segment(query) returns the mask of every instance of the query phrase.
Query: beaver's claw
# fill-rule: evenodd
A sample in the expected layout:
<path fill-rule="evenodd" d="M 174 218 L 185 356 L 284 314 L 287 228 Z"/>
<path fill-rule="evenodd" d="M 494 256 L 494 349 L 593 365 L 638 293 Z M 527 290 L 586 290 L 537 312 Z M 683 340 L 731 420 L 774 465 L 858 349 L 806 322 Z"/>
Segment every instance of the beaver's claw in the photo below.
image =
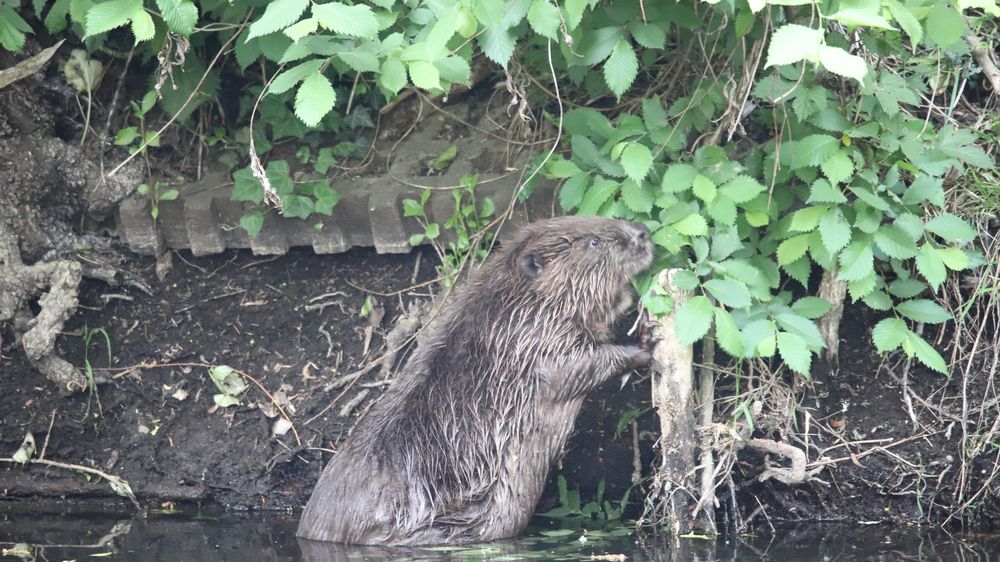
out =
<path fill-rule="evenodd" d="M 650 351 L 658 342 L 662 341 L 663 338 L 657 334 L 653 334 L 653 328 L 658 325 L 658 322 L 645 318 L 640 325 L 638 341 L 638 346 L 645 351 Z"/>

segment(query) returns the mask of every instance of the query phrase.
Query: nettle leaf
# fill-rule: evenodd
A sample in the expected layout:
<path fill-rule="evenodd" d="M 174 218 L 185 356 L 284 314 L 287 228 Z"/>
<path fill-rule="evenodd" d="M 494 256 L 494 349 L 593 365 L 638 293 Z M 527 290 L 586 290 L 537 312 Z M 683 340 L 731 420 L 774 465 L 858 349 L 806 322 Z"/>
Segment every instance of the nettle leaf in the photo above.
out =
<path fill-rule="evenodd" d="M 877 323 L 872 331 L 872 341 L 876 349 L 880 353 L 884 353 L 895 349 L 901 346 L 906 339 L 909 331 L 904 321 L 898 318 L 886 318 Z"/>
<path fill-rule="evenodd" d="M 639 23 L 630 27 L 631 34 L 637 43 L 644 47 L 652 49 L 664 49 L 666 41 L 666 34 L 664 28 L 660 25 L 652 23 Z"/>
<path fill-rule="evenodd" d="M 319 71 L 305 78 L 297 92 L 294 104 L 295 115 L 305 124 L 310 127 L 316 127 L 324 116 L 332 110 L 336 101 L 336 94 L 330 81 Z"/>
<path fill-rule="evenodd" d="M 325 63 L 325 59 L 314 59 L 303 63 L 284 71 L 275 77 L 268 88 L 268 94 L 281 94 L 287 91 L 310 75 L 318 74 L 320 69 Z"/>
<path fill-rule="evenodd" d="M 791 306 L 792 310 L 801 316 L 810 319 L 815 319 L 824 315 L 832 309 L 833 305 L 824 299 L 819 297 L 808 296 L 799 299 Z"/>
<path fill-rule="evenodd" d="M 590 178 L 589 174 L 583 173 L 579 173 L 566 181 L 559 190 L 559 198 L 560 206 L 563 211 L 569 211 L 579 206 L 582 201 L 590 182 Z"/>
<path fill-rule="evenodd" d="M 965 244 L 971 242 L 976 239 L 978 233 L 962 219 L 952 214 L 942 214 L 928 221 L 925 226 L 926 230 L 936 235 L 949 242 L 961 244 Z"/>
<path fill-rule="evenodd" d="M 715 199 L 718 190 L 714 182 L 705 176 L 701 175 L 694 179 L 692 193 L 697 197 L 707 203 L 711 203 Z"/>
<path fill-rule="evenodd" d="M 777 348 L 782 360 L 794 371 L 808 378 L 810 375 L 810 370 L 812 357 L 812 353 L 798 335 L 786 332 L 779 332 L 777 335 Z"/>
<path fill-rule="evenodd" d="M 690 345 L 699 340 L 707 333 L 712 324 L 713 316 L 713 307 L 709 299 L 702 295 L 697 295 L 684 302 L 677 311 L 674 320 L 676 334 L 680 342 L 685 345 Z"/>
<path fill-rule="evenodd" d="M 427 61 L 417 60 L 408 63 L 408 67 L 410 78 L 413 84 L 418 87 L 427 90 L 432 90 L 441 89 L 440 78 L 440 73 L 435 65 Z"/>
<path fill-rule="evenodd" d="M 627 180 L 622 183 L 621 198 L 622 202 L 633 212 L 647 214 L 651 212 L 654 202 L 654 195 L 642 185 L 632 180 Z"/>
<path fill-rule="evenodd" d="M 719 308 L 715 308 L 714 313 L 716 330 L 715 331 L 715 338 L 720 347 L 728 354 L 733 357 L 738 358 L 743 357 L 744 349 L 743 338 L 733 319 L 731 314 L 726 310 Z"/>
<path fill-rule="evenodd" d="M 823 29 L 814 29 L 796 24 L 786 24 L 773 33 L 770 40 L 765 68 L 777 65 L 791 64 L 803 60 L 815 61 L 824 36 Z"/>
<path fill-rule="evenodd" d="M 947 271 L 942 259 L 934 247 L 927 243 L 920 248 L 920 254 L 916 257 L 915 261 L 918 272 L 922 275 L 936 292 L 947 276 Z"/>
<path fill-rule="evenodd" d="M 704 218 L 698 214 L 690 214 L 685 218 L 670 225 L 675 229 L 682 234 L 689 236 L 703 236 L 708 234 L 708 225 Z"/>
<path fill-rule="evenodd" d="M 935 302 L 927 299 L 914 299 L 899 303 L 896 307 L 897 312 L 910 319 L 919 322 L 935 324 L 941 323 L 951 319 L 951 315 Z"/>
<path fill-rule="evenodd" d="M 480 47 L 485 56 L 502 67 L 506 68 L 515 48 L 515 39 L 509 29 L 487 28 L 479 38 Z"/>
<path fill-rule="evenodd" d="M 755 198 L 756 196 L 765 191 L 765 187 L 755 179 L 746 175 L 740 175 L 730 181 L 720 188 L 720 193 L 736 203 L 745 203 Z"/>
<path fill-rule="evenodd" d="M 794 262 L 806 254 L 809 244 L 809 234 L 801 234 L 785 240 L 778 246 L 776 254 L 778 265 L 784 266 Z"/>
<path fill-rule="evenodd" d="M 623 37 L 619 39 L 603 67 L 605 82 L 618 99 L 629 88 L 636 78 L 638 69 L 638 60 L 634 51 L 628 41 Z"/>
<path fill-rule="evenodd" d="M 193 31 L 198 18 L 198 8 L 193 2 L 186 0 L 156 0 L 156 3 L 169 29 L 174 32 L 188 37 Z"/>
<path fill-rule="evenodd" d="M 834 254 L 838 252 L 851 241 L 852 235 L 851 227 L 844 216 L 840 208 L 835 207 L 827 211 L 820 220 L 818 225 L 822 243 L 824 247 L 829 253 Z"/>
<path fill-rule="evenodd" d="M 904 351 L 910 356 L 914 356 L 925 365 L 930 368 L 943 374 L 947 374 L 947 364 L 941 356 L 931 345 L 918 335 L 912 331 L 908 331 L 906 340 L 903 344 Z"/>
<path fill-rule="evenodd" d="M 314 4 L 311 12 L 324 28 L 340 34 L 371 39 L 376 39 L 378 32 L 378 23 L 372 10 L 369 6 L 358 4 L 350 6 L 337 2 L 332 2 L 319 5 Z M 277 2 L 273 2 L 267 6 L 269 10 Z M 276 0 L 279 2 L 287 0 Z"/>
<path fill-rule="evenodd" d="M 965 269 L 970 265 L 970 261 L 969 257 L 962 249 L 950 247 L 948 248 L 936 248 L 935 250 L 938 255 L 947 268 L 957 272 Z"/>
<path fill-rule="evenodd" d="M 830 184 L 829 181 L 823 178 L 818 178 L 811 184 L 810 195 L 806 202 L 809 204 L 822 203 L 831 203 L 838 204 L 847 202 L 847 198 L 843 194 L 838 187 Z"/>
<path fill-rule="evenodd" d="M 711 293 L 713 297 L 721 303 L 730 308 L 739 309 L 749 307 L 751 303 L 751 295 L 746 285 L 739 281 L 724 279 L 713 279 L 703 283 L 703 287 Z"/>
<path fill-rule="evenodd" d="M 842 48 L 823 45 L 819 48 L 818 53 L 819 62 L 828 71 L 838 75 L 853 79 L 862 84 L 868 71 L 868 65 L 862 57 L 850 54 Z"/>
<path fill-rule="evenodd" d="M 821 164 L 821 169 L 826 177 L 829 179 L 832 184 L 847 182 L 854 174 L 854 163 L 844 151 L 837 151 Z"/>
<path fill-rule="evenodd" d="M 527 13 L 527 17 L 529 24 L 534 31 L 538 34 L 549 39 L 558 40 L 558 30 L 560 23 L 560 18 L 558 8 L 549 0 L 534 0 L 531 5 Z"/>
<path fill-rule="evenodd" d="M 620 185 L 617 181 L 601 178 L 595 181 L 587 191 L 582 200 L 579 208 L 577 214 L 582 215 L 595 215 L 601 208 L 618 190 Z"/>
<path fill-rule="evenodd" d="M 917 246 L 908 234 L 896 225 L 881 225 L 874 235 L 874 241 L 878 248 L 891 258 L 898 259 L 908 259 L 916 256 L 918 252 Z"/>
<path fill-rule="evenodd" d="M 250 25 L 246 41 L 262 36 L 279 31 L 298 21 L 308 6 L 310 0 L 275 0 L 268 3 L 262 16 Z"/>
<path fill-rule="evenodd" d="M 661 183 L 661 188 L 664 192 L 673 193 L 684 191 L 692 187 L 695 178 L 699 176 L 699 172 L 691 165 L 683 163 L 677 163 L 669 166 L 663 175 Z"/>
<path fill-rule="evenodd" d="M 94 5 L 86 12 L 85 38 L 109 31 L 128 24 L 135 13 L 142 10 L 142 0 L 112 0 Z"/>
<path fill-rule="evenodd" d="M 909 9 L 896 0 L 883 0 L 884 4 L 888 7 L 891 14 L 896 21 L 909 37 L 911 44 L 915 46 L 922 40 L 923 34 L 923 29 L 919 21 Z"/>
<path fill-rule="evenodd" d="M 402 61 L 397 58 L 389 57 L 382 63 L 378 77 L 378 83 L 384 90 L 394 95 L 400 91 L 406 84 L 406 69 Z"/>
<path fill-rule="evenodd" d="M 862 279 L 868 275 L 873 271 L 874 262 L 874 258 L 870 242 L 858 240 L 851 243 L 840 253 L 841 268 L 838 274 L 837 280 L 848 281 L 854 281 Z"/>
<path fill-rule="evenodd" d="M 915 205 L 927 201 L 939 207 L 943 207 L 945 202 L 943 186 L 943 179 L 923 175 L 913 181 L 902 196 L 902 200 L 905 205 Z"/>
<path fill-rule="evenodd" d="M 797 232 L 809 232 L 817 227 L 821 218 L 827 211 L 829 207 L 825 205 L 818 205 L 797 210 L 792 216 L 789 230 Z"/>
<path fill-rule="evenodd" d="M 621 154 L 620 162 L 629 178 L 637 183 L 641 183 L 651 169 L 653 161 L 653 155 L 649 148 L 638 142 L 632 142 L 627 144 Z"/>
<path fill-rule="evenodd" d="M 947 4 L 936 4 L 930 11 L 925 19 L 927 38 L 942 48 L 951 46 L 961 39 L 965 30 L 965 23 L 961 14 Z"/>
<path fill-rule="evenodd" d="M 840 140 L 830 135 L 822 134 L 815 134 L 806 137 L 800 141 L 794 143 L 792 146 L 793 153 L 788 156 L 794 168 L 800 168 L 806 166 L 818 166 L 824 162 L 838 151 L 841 145 Z"/>

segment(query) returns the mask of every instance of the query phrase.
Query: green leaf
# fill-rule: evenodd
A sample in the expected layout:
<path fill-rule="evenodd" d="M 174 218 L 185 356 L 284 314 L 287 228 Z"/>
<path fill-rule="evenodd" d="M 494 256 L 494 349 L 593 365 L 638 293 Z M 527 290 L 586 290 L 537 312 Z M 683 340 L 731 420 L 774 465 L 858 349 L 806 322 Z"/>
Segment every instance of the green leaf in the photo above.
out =
<path fill-rule="evenodd" d="M 250 25 L 247 41 L 265 35 L 279 31 L 298 21 L 309 4 L 309 0 L 275 0 L 268 3 L 262 16 Z"/>
<path fill-rule="evenodd" d="M 198 8 L 193 2 L 186 0 L 156 0 L 156 3 L 164 20 L 171 31 L 188 37 L 193 31 L 198 18 Z"/>
<path fill-rule="evenodd" d="M 693 166 L 683 163 L 677 163 L 669 166 L 663 175 L 661 183 L 661 188 L 664 192 L 673 193 L 684 191 L 692 187 L 694 179 L 700 174 Z"/>
<path fill-rule="evenodd" d="M 819 297 L 808 296 L 799 299 L 791 306 L 792 310 L 801 316 L 810 319 L 815 319 L 824 315 L 832 309 L 833 305 L 824 299 Z"/>
<path fill-rule="evenodd" d="M 945 202 L 944 195 L 944 191 L 942 187 L 943 181 L 941 178 L 934 178 L 926 175 L 922 175 L 914 180 L 909 187 L 903 194 L 902 200 L 905 205 L 915 205 L 927 201 L 939 207 L 943 207 Z"/>
<path fill-rule="evenodd" d="M 621 199 L 630 210 L 637 213 L 643 213 L 647 214 L 651 212 L 654 202 L 654 195 L 642 185 L 631 180 L 627 180 L 622 183 Z"/>
<path fill-rule="evenodd" d="M 715 334 L 716 341 L 723 350 L 732 357 L 737 358 L 743 357 L 744 349 L 742 336 L 729 312 L 720 308 L 715 308 L 714 313 L 716 329 Z"/>
<path fill-rule="evenodd" d="M 70 11 L 71 0 L 56 0 L 45 16 L 44 20 L 44 24 L 50 35 L 55 35 L 65 30 L 67 26 L 67 22 L 66 18 Z M 0 18 L 4 18 L 4 14 L 0 14 Z"/>
<path fill-rule="evenodd" d="M 949 247 L 947 248 L 936 248 L 935 250 L 938 255 L 947 268 L 957 272 L 965 269 L 971 264 L 968 255 L 960 248 Z"/>
<path fill-rule="evenodd" d="M 811 184 L 810 195 L 807 201 L 808 204 L 823 203 L 831 203 L 838 204 L 847 202 L 847 198 L 843 194 L 838 187 L 831 185 L 828 180 L 822 178 L 818 178 Z"/>
<path fill-rule="evenodd" d="M 825 343 L 820 332 L 815 323 L 808 319 L 792 312 L 782 312 L 775 317 L 780 327 L 786 331 L 794 334 L 800 337 L 806 345 L 813 349 L 820 349 L 825 347 Z"/>
<path fill-rule="evenodd" d="M 358 4 L 349 6 L 336 1 L 319 5 L 313 4 L 312 13 L 324 28 L 339 34 L 370 39 L 377 39 L 378 29 L 378 23 L 372 10 L 369 6 Z M 275 3 L 288 0 L 278 0 L 268 5 L 268 11 Z"/>
<path fill-rule="evenodd" d="M 320 72 L 316 72 L 305 79 L 297 92 L 294 105 L 295 114 L 303 123 L 310 127 L 316 127 L 324 116 L 332 110 L 336 100 L 336 94 L 330 81 Z"/>
<path fill-rule="evenodd" d="M 891 282 L 888 286 L 888 291 L 897 298 L 906 299 L 914 297 L 928 289 L 926 284 L 914 278 L 907 279 L 897 279 Z"/>
<path fill-rule="evenodd" d="M 718 191 L 715 183 L 705 176 L 700 175 L 693 181 L 693 194 L 707 203 L 711 203 L 715 198 Z"/>
<path fill-rule="evenodd" d="M 751 303 L 751 295 L 745 284 L 739 281 L 723 279 L 712 279 L 704 283 L 703 287 L 707 290 L 721 303 L 730 308 L 739 309 L 749 307 Z"/>
<path fill-rule="evenodd" d="M 251 238 L 256 238 L 258 235 L 264 223 L 264 217 L 260 211 L 253 211 L 242 216 L 239 222 L 240 226 L 248 233 Z"/>
<path fill-rule="evenodd" d="M 822 242 L 825 249 L 832 254 L 836 254 L 838 252 L 851 241 L 852 235 L 852 231 L 850 226 L 844 217 L 840 208 L 835 207 L 826 212 L 819 222 L 819 230 Z"/>
<path fill-rule="evenodd" d="M 603 66 L 603 70 L 605 81 L 611 91 L 620 99 L 622 95 L 629 88 L 636 78 L 638 69 L 638 60 L 631 46 L 625 38 L 620 38 Z"/>
<path fill-rule="evenodd" d="M 425 229 L 425 234 L 428 239 L 433 240 L 437 239 L 440 235 L 440 227 L 439 223 L 430 223 Z"/>
<path fill-rule="evenodd" d="M 923 36 L 923 29 L 918 20 L 911 11 L 896 0 L 883 0 L 884 4 L 888 7 L 891 14 L 896 21 L 909 37 L 911 45 L 915 45 L 919 44 Z"/>
<path fill-rule="evenodd" d="M 745 175 L 740 175 L 730 181 L 720 188 L 720 193 L 736 203 L 745 203 L 753 199 L 765 190 L 765 187 L 752 177 Z"/>
<path fill-rule="evenodd" d="M 830 72 L 842 76 L 853 79 L 862 84 L 868 71 L 868 65 L 862 57 L 850 54 L 842 48 L 828 46 L 824 46 L 819 47 L 818 53 L 819 61 L 824 68 Z"/>
<path fill-rule="evenodd" d="M 822 171 L 832 184 L 836 184 L 848 181 L 854 174 L 854 163 L 844 151 L 838 151 L 828 158 L 821 166 Z"/>
<path fill-rule="evenodd" d="M 135 45 L 142 41 L 146 41 L 153 38 L 155 34 L 155 25 L 150 14 L 141 9 L 132 14 L 131 23 L 131 27 L 135 40 Z"/>
<path fill-rule="evenodd" d="M 809 242 L 809 234 L 800 234 L 783 241 L 777 248 L 776 256 L 778 265 L 783 266 L 795 262 L 805 254 L 808 248 Z"/>
<path fill-rule="evenodd" d="M 441 89 L 439 70 L 431 63 L 419 60 L 410 62 L 408 64 L 410 78 L 414 85 L 425 90 L 430 90 Z"/>
<path fill-rule="evenodd" d="M 93 5 L 86 13 L 85 39 L 125 25 L 129 22 L 136 12 L 142 11 L 142 0 L 112 0 Z"/>
<path fill-rule="evenodd" d="M 340 202 L 341 198 L 340 193 L 332 189 L 327 181 L 313 183 L 313 194 L 315 198 L 315 212 L 330 216 L 334 207 Z"/>
<path fill-rule="evenodd" d="M 965 23 L 961 14 L 944 3 L 935 5 L 929 12 L 925 21 L 927 38 L 942 48 L 951 46 L 961 39 L 965 30 Z"/>
<path fill-rule="evenodd" d="M 349 51 L 344 51 L 337 54 L 337 57 L 354 70 L 358 72 L 376 72 L 380 69 L 378 57 L 375 53 L 356 49 Z"/>
<path fill-rule="evenodd" d="M 890 23 L 880 14 L 882 4 L 878 1 L 866 0 L 841 0 L 838 11 L 828 16 L 829 18 L 851 26 L 861 26 L 872 27 L 889 30 L 894 29 Z"/>
<path fill-rule="evenodd" d="M 908 355 L 915 355 L 918 360 L 928 367 L 943 374 L 947 374 L 947 364 L 941 356 L 933 347 L 917 334 L 911 331 L 907 333 L 907 338 L 903 345 L 904 349 Z"/>
<path fill-rule="evenodd" d="M 708 234 L 708 225 L 704 218 L 698 214 L 691 214 L 683 219 L 672 224 L 671 226 L 680 233 L 689 236 L 703 236 Z"/>
<path fill-rule="evenodd" d="M 872 341 L 876 349 L 880 353 L 885 353 L 900 347 L 906 339 L 909 332 L 905 322 L 899 318 L 891 317 L 882 320 L 876 324 L 872 331 Z"/>
<path fill-rule="evenodd" d="M 633 39 L 641 46 L 652 49 L 661 49 L 665 48 L 666 36 L 663 26 L 652 23 L 640 23 L 631 26 L 630 29 Z"/>
<path fill-rule="evenodd" d="M 579 206 L 582 201 L 590 182 L 590 175 L 582 172 L 566 180 L 560 189 L 559 194 L 560 207 L 565 213 Z"/>
<path fill-rule="evenodd" d="M 800 168 L 806 166 L 818 166 L 838 152 L 841 145 L 840 140 L 830 135 L 824 134 L 812 134 L 795 143 L 787 143 L 792 145 L 785 150 L 792 150 L 790 156 L 793 168 Z"/>
<path fill-rule="evenodd" d="M 952 243 L 965 244 L 971 242 L 976 239 L 978 233 L 962 219 L 952 214 L 942 214 L 932 219 L 926 223 L 925 228 L 928 231 L 939 236 L 946 241 Z"/>
<path fill-rule="evenodd" d="M 917 246 L 906 232 L 897 226 L 893 225 L 882 225 L 874 235 L 874 241 L 878 248 L 891 258 L 898 259 L 907 259 L 915 257 L 918 252 Z"/>
<path fill-rule="evenodd" d="M 607 201 L 618 191 L 620 184 L 612 180 L 602 178 L 596 180 L 587 191 L 582 200 L 579 208 L 577 212 L 578 215 L 595 215 Z"/>
<path fill-rule="evenodd" d="M 534 0 L 528 10 L 527 17 L 530 26 L 536 33 L 544 37 L 554 40 L 558 40 L 558 30 L 560 23 L 560 18 L 558 8 L 549 0 Z"/>
<path fill-rule="evenodd" d="M 310 198 L 300 195 L 290 194 L 282 197 L 282 215 L 286 217 L 306 219 L 314 210 L 314 202 Z"/>
<path fill-rule="evenodd" d="M 139 135 L 137 127 L 126 127 L 119 130 L 114 139 L 114 144 L 120 146 L 126 146 L 132 143 Z"/>
<path fill-rule="evenodd" d="M 621 154 L 620 162 L 628 177 L 637 183 L 641 183 L 651 169 L 653 160 L 653 155 L 649 148 L 638 142 L 632 142 L 627 144 Z"/>
<path fill-rule="evenodd" d="M 892 307 L 892 299 L 884 291 L 878 290 L 874 290 L 861 299 L 870 309 L 881 311 L 889 311 Z"/>
<path fill-rule="evenodd" d="M 263 201 L 263 188 L 260 182 L 253 175 L 249 167 L 233 172 L 234 186 L 231 196 L 231 200 L 236 201 L 247 201 L 255 203 L 259 203 Z"/>
<path fill-rule="evenodd" d="M 549 162 L 545 175 L 552 179 L 564 179 L 578 175 L 582 171 L 570 160 L 557 156 Z"/>
<path fill-rule="evenodd" d="M 445 58 L 437 60 L 434 64 L 439 70 L 441 79 L 452 84 L 462 84 L 469 85 L 471 76 L 471 68 L 467 59 L 457 55 L 452 55 Z"/>
<path fill-rule="evenodd" d="M 509 29 L 497 29 L 487 28 L 479 39 L 480 47 L 485 56 L 505 69 L 513 53 L 515 45 L 515 40 Z"/>
<path fill-rule="evenodd" d="M 899 303 L 896 307 L 897 312 L 910 319 L 919 322 L 934 324 L 941 323 L 951 319 L 951 315 L 935 302 L 927 299 L 914 299 Z"/>
<path fill-rule="evenodd" d="M 316 32 L 319 26 L 319 21 L 313 17 L 302 19 L 302 20 L 284 29 L 282 33 L 288 37 L 294 42 L 298 41 L 302 38 Z"/>
<path fill-rule="evenodd" d="M 275 77 L 268 88 L 268 94 L 281 94 L 287 91 L 310 75 L 318 74 L 325 61 L 322 59 L 314 59 L 303 63 L 284 71 Z"/>
<path fill-rule="evenodd" d="M 918 271 L 932 287 L 935 293 L 947 277 L 947 272 L 944 263 L 934 247 L 927 243 L 920 248 L 920 253 L 916 258 L 915 262 Z"/>
<path fill-rule="evenodd" d="M 744 356 L 749 357 L 760 355 L 766 357 L 773 355 L 774 351 L 776 327 L 772 321 L 764 319 L 758 319 L 745 325 L 741 331 L 744 342 Z"/>
<path fill-rule="evenodd" d="M 786 24 L 773 33 L 770 40 L 765 68 L 777 65 L 791 64 L 803 60 L 816 61 L 817 52 L 823 41 L 823 29 L 814 29 L 796 24 Z"/>
<path fill-rule="evenodd" d="M 851 243 L 839 254 L 841 266 L 837 279 L 844 281 L 854 281 L 862 279 L 873 271 L 874 259 L 872 248 L 869 242 L 859 240 Z"/>
<path fill-rule="evenodd" d="M 713 308 L 709 299 L 702 295 L 697 295 L 684 302 L 677 311 L 674 320 L 676 332 L 679 341 L 685 345 L 690 345 L 699 340 L 706 334 L 711 326 L 713 317 Z"/>
<path fill-rule="evenodd" d="M 810 232 L 818 226 L 821 218 L 828 210 L 828 206 L 824 205 L 806 207 L 799 210 L 792 214 L 789 230 L 796 232 Z"/>
<path fill-rule="evenodd" d="M 812 353 L 798 335 L 786 332 L 779 332 L 777 335 L 777 348 L 782 360 L 794 371 L 802 375 L 807 378 L 810 376 L 810 370 L 812 357 Z"/>
<path fill-rule="evenodd" d="M 378 83 L 384 90 L 394 95 L 400 91 L 406 84 L 406 70 L 404 65 L 398 58 L 390 57 L 382 63 L 378 77 Z"/>

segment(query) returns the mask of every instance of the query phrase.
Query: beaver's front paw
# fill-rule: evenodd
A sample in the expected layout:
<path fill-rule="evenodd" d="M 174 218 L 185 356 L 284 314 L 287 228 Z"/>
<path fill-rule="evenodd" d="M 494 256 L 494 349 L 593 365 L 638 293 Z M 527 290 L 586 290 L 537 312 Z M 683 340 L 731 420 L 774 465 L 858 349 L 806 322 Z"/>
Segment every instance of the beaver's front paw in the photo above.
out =
<path fill-rule="evenodd" d="M 628 369 L 634 369 L 647 366 L 652 362 L 652 355 L 649 349 L 645 349 L 639 345 L 629 345 L 627 348 L 627 352 L 626 365 Z"/>
<path fill-rule="evenodd" d="M 660 324 L 656 321 L 650 319 L 645 312 L 642 321 L 639 327 L 638 342 L 638 347 L 648 352 L 660 341 L 662 340 L 662 337 L 653 333 L 653 328 Z"/>

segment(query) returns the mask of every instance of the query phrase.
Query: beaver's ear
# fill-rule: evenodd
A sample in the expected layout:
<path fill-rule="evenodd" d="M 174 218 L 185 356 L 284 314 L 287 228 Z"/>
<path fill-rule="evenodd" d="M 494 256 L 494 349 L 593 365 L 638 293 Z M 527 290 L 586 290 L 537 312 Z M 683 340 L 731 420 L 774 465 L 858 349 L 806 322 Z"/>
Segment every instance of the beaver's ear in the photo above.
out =
<path fill-rule="evenodd" d="M 526 277 L 533 280 L 542 271 L 545 265 L 545 258 L 536 252 L 530 252 L 522 256 L 520 266 Z"/>

